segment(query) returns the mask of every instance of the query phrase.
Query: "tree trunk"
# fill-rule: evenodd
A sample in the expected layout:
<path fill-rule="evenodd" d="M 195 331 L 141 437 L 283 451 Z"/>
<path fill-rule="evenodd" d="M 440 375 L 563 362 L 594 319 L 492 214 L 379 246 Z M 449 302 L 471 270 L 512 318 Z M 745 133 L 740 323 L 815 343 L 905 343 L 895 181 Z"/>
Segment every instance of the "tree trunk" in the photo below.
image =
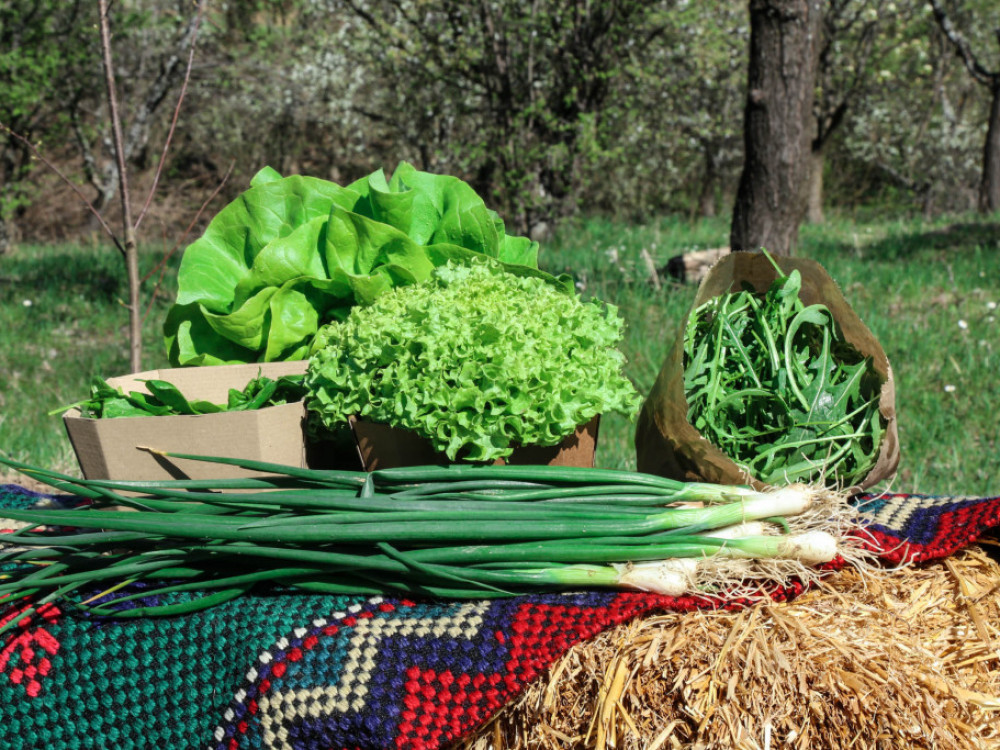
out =
<path fill-rule="evenodd" d="M 989 213 L 1000 211 L 1000 75 L 998 75 L 991 88 L 992 98 L 986 140 L 984 150 L 983 171 L 979 199 L 980 212 Z"/>
<path fill-rule="evenodd" d="M 825 156 L 822 148 L 812 148 L 810 156 L 809 191 L 808 196 L 807 221 L 814 224 L 820 224 L 824 222 L 823 197 Z"/>
<path fill-rule="evenodd" d="M 774 255 L 788 255 L 794 253 L 799 228 L 806 210 L 811 144 L 814 127 L 812 108 L 820 39 L 822 4 L 819 0 L 750 0 L 751 31 L 748 96 L 744 122 L 745 159 L 733 214 L 730 244 L 733 251 L 765 248 Z"/>
<path fill-rule="evenodd" d="M 991 96 L 990 113 L 984 150 L 983 169 L 979 197 L 979 210 L 984 213 L 1000 210 L 1000 71 L 991 72 L 985 68 L 961 33 L 957 30 L 946 12 L 943 4 L 938 0 L 930 0 L 930 4 L 938 24 L 973 78 L 978 83 L 987 87 Z M 996 40 L 1000 45 L 1000 29 L 996 29 L 994 33 Z"/>

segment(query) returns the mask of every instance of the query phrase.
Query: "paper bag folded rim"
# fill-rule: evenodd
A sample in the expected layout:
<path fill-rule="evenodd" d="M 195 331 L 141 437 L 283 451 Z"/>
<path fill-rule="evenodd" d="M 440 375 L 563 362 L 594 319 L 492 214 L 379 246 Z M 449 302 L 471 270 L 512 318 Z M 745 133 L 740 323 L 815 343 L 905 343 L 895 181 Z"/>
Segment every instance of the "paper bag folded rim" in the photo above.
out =
<path fill-rule="evenodd" d="M 750 475 L 700 434 L 687 420 L 688 406 L 684 389 L 684 330 L 682 326 L 639 415 L 636 432 L 637 469 L 641 471 L 681 480 L 729 484 L 749 484 L 759 490 L 766 485 Z M 822 304 L 828 308 L 846 340 L 864 356 L 872 357 L 874 368 L 884 381 L 880 394 L 879 411 L 885 419 L 886 427 L 876 462 L 865 478 L 845 491 L 852 493 L 866 489 L 894 475 L 900 459 L 895 402 L 895 385 L 891 366 L 879 342 L 846 301 L 838 286 L 819 263 L 809 259 L 781 257 L 774 259 L 785 274 L 797 268 L 802 278 L 801 299 L 805 305 Z M 742 290 L 744 281 L 760 292 L 766 291 L 777 277 L 775 268 L 763 253 L 736 252 L 727 255 L 714 265 L 700 285 L 689 314 L 709 299 L 729 292 Z"/>

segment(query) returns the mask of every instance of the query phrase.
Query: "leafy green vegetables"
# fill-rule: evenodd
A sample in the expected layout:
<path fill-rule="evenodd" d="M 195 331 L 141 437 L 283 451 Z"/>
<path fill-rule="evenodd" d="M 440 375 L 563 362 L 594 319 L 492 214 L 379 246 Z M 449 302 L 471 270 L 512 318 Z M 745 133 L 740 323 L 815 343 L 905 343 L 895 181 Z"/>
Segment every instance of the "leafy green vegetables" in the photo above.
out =
<path fill-rule="evenodd" d="M 186 248 L 178 275 L 178 296 L 165 321 L 166 344 L 171 364 L 185 366 L 304 359 L 318 327 L 332 319 L 343 319 L 353 305 L 370 303 L 388 289 L 425 280 L 432 269 L 450 260 L 487 256 L 515 266 L 536 267 L 538 245 L 526 238 L 506 235 L 503 222 L 466 183 L 457 178 L 421 172 L 402 162 L 388 181 L 380 170 L 343 188 L 329 181 L 303 176 L 284 177 L 267 167 L 253 178 L 250 188 L 215 216 L 202 237 Z"/>
<path fill-rule="evenodd" d="M 79 408 L 84 418 L 113 418 L 117 417 L 209 414 L 227 411 L 245 411 L 300 401 L 305 396 L 304 375 L 286 375 L 275 380 L 262 375 L 253 379 L 241 390 L 230 388 L 227 404 L 217 404 L 203 400 L 188 400 L 175 385 L 163 380 L 151 379 L 143 381 L 149 393 L 134 391 L 125 394 L 123 389 L 114 387 L 98 376 L 92 380 L 90 399 L 61 408 L 59 412 L 75 407 Z"/>
<path fill-rule="evenodd" d="M 827 307 L 819 304 L 805 306 L 800 299 L 801 277 L 797 269 L 786 275 L 780 275 L 762 297 L 749 289 L 712 298 L 695 310 L 688 320 L 684 344 L 684 384 L 690 423 L 709 441 L 762 482 L 813 481 L 849 486 L 863 479 L 875 463 L 885 427 L 879 408 L 881 380 L 868 359 L 843 340 Z"/>
<path fill-rule="evenodd" d="M 624 327 L 615 307 L 580 300 L 541 279 L 510 274 L 496 263 L 478 262 L 464 265 L 452 264 L 436 269 L 427 283 L 388 291 L 368 307 L 356 307 L 344 322 L 331 323 L 318 333 L 305 381 L 309 392 L 305 406 L 332 430 L 352 416 L 416 431 L 452 460 L 486 461 L 508 456 L 516 445 L 554 445 L 599 413 L 616 410 L 633 417 L 641 402 L 633 386 L 621 373 L 624 357 L 616 348 Z"/>
<path fill-rule="evenodd" d="M 230 599 L 260 584 L 341 594 L 382 594 L 476 598 L 599 587 L 638 589 L 673 595 L 742 585 L 746 596 L 767 596 L 760 583 L 780 576 L 818 577 L 811 565 L 852 554 L 847 535 L 853 513 L 842 497 L 796 485 L 762 493 L 747 488 L 682 482 L 635 472 L 541 466 L 454 466 L 380 470 L 374 472 L 320 471 L 260 462 L 169 453 L 171 457 L 236 464 L 265 474 L 255 479 L 134 482 L 79 479 L 0 457 L 0 464 L 14 467 L 65 492 L 93 500 L 86 508 L 4 509 L 4 515 L 30 525 L 0 538 L 0 597 L 32 597 L 27 614 L 47 601 L 96 616 L 131 617 L 184 614 Z"/>

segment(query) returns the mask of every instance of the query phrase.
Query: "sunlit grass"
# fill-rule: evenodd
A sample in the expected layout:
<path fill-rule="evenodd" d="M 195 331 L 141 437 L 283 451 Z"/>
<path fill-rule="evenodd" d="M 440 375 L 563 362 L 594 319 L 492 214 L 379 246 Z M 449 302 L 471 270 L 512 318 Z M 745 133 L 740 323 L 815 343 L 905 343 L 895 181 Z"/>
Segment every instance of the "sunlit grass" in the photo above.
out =
<path fill-rule="evenodd" d="M 818 260 L 843 289 L 846 298 L 883 345 L 894 371 L 902 457 L 894 489 L 935 494 L 1000 494 L 1000 378 L 996 377 L 1000 350 L 1000 218 L 963 217 L 928 222 L 907 219 L 861 224 L 835 217 L 823 225 L 802 227 L 799 255 Z M 629 328 L 623 348 L 629 360 L 629 375 L 643 394 L 649 390 L 694 298 L 694 287 L 665 283 L 660 291 L 653 290 L 642 256 L 644 250 L 660 268 L 675 254 L 728 244 L 728 222 L 720 219 L 689 223 L 667 220 L 659 225 L 628 228 L 595 219 L 565 230 L 548 246 L 543 261 L 555 270 L 577 268 L 586 272 L 586 292 L 618 304 Z M 633 424 L 611 416 L 602 423 L 598 461 L 601 466 L 634 469 Z"/>
<path fill-rule="evenodd" d="M 119 254 L 109 247 L 28 246 L 0 259 L 0 449 L 18 458 L 62 470 L 76 471 L 76 463 L 59 415 L 51 416 L 47 412 L 85 397 L 93 375 L 111 376 L 128 373 L 128 315 L 123 300 L 127 298 L 124 264 Z M 168 276 L 144 323 L 144 363 L 149 369 L 166 365 L 160 330 L 167 305 L 166 294 L 173 295 L 173 276 Z M 149 270 L 160 258 L 149 252 L 143 256 L 142 269 Z M 156 282 L 152 280 L 145 285 L 147 305 Z"/>
<path fill-rule="evenodd" d="M 894 489 L 939 494 L 1000 494 L 1000 378 L 1000 215 L 991 218 L 967 217 L 930 222 L 897 219 L 861 224 L 834 216 L 825 225 L 802 227 L 800 255 L 817 259 L 841 286 L 847 299 L 881 342 L 895 371 L 902 458 Z M 110 248 L 22 247 L 15 255 L 0 257 L 0 449 L 26 460 L 75 473 L 75 461 L 59 417 L 46 413 L 85 396 L 92 375 L 112 376 L 127 372 L 127 315 L 121 301 L 127 295 L 120 256 Z M 670 218 L 646 225 L 631 226 L 595 219 L 565 227 L 542 247 L 541 264 L 553 272 L 571 272 L 584 296 L 595 296 L 618 306 L 628 326 L 623 348 L 629 361 L 628 373 L 643 394 L 649 390 L 693 300 L 695 288 L 663 279 L 659 290 L 651 284 L 644 252 L 657 268 L 679 253 L 727 245 L 729 227 L 726 218 L 691 222 Z M 635 468 L 632 423 L 610 414 L 602 421 L 597 463 L 604 467 Z M 175 286 L 170 275 L 145 324 L 145 368 L 167 366 L 160 329 Z M 150 250 L 142 260 L 148 270 L 160 257 Z"/>

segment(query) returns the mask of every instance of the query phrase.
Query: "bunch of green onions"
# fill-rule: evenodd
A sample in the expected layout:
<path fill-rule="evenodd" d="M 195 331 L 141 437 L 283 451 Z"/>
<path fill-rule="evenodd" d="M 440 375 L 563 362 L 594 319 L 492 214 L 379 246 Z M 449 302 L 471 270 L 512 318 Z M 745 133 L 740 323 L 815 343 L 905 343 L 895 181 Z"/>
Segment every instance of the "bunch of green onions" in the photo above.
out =
<path fill-rule="evenodd" d="M 57 489 L 92 501 L 80 508 L 0 509 L 0 515 L 28 525 L 0 538 L 0 599 L 30 597 L 34 607 L 55 600 L 93 615 L 123 617 L 182 614 L 224 602 L 265 583 L 306 591 L 348 595 L 386 594 L 456 598 L 481 598 L 598 587 L 629 588 L 675 595 L 698 591 L 697 566 L 711 560 L 790 559 L 809 567 L 838 556 L 837 538 L 823 531 L 792 532 L 795 518 L 809 517 L 815 494 L 801 484 L 761 493 L 745 487 L 680 482 L 637 472 L 541 466 L 434 466 L 380 470 L 371 473 L 313 470 L 255 461 L 168 453 L 170 457 L 230 464 L 266 474 L 258 478 L 148 481 L 83 480 L 2 458 L 3 462 Z M 161 604 L 147 605 L 148 597 L 168 597 Z M 768 519 L 766 526 L 740 524 Z"/>

